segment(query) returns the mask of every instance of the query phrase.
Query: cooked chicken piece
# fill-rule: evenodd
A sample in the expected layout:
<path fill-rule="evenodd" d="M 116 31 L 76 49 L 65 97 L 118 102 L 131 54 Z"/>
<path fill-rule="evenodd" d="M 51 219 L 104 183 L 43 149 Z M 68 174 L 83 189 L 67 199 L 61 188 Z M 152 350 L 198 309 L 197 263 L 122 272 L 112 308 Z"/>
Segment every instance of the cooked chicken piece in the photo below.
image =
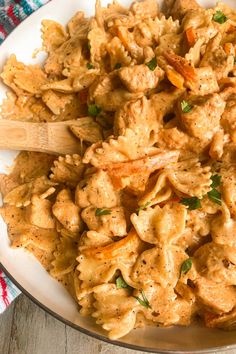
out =
<path fill-rule="evenodd" d="M 220 119 L 225 107 L 225 103 L 222 99 L 219 94 L 213 94 L 201 97 L 197 96 L 191 96 L 187 97 L 184 101 L 179 102 L 178 111 L 181 123 L 184 128 L 191 136 L 201 139 L 206 139 L 210 140 L 218 128 L 219 130 L 219 125 Z M 183 108 L 181 106 L 185 100 L 189 107 L 189 111 L 185 113 Z"/>
<path fill-rule="evenodd" d="M 108 236 L 125 236 L 127 233 L 126 229 L 126 225 L 125 212 L 123 207 L 117 207 L 109 209 L 98 209 L 92 206 L 84 209 L 82 212 L 81 216 L 83 220 L 87 225 L 89 229 Z"/>
<path fill-rule="evenodd" d="M 199 277 L 194 283 L 195 287 L 194 292 L 196 296 L 198 304 L 206 308 L 215 313 L 219 313 L 219 314 L 231 311 L 236 304 L 236 291 L 235 287 L 231 286 L 226 286 L 222 284 L 218 284 L 203 277 Z"/>
<path fill-rule="evenodd" d="M 228 313 L 225 313 L 221 315 L 216 315 L 209 312 L 204 313 L 204 320 L 207 327 L 214 328 L 221 328 L 227 330 L 235 330 L 236 328 L 236 306 L 233 310 Z"/>
<path fill-rule="evenodd" d="M 76 204 L 80 207 L 83 208 L 87 207 L 91 205 L 95 206 L 98 208 L 110 208 L 118 206 L 120 203 L 119 197 L 119 193 L 115 191 L 114 187 L 110 178 L 107 172 L 100 170 L 89 177 L 78 184 L 75 195 Z"/>
<path fill-rule="evenodd" d="M 232 53 L 227 54 L 223 48 L 220 44 L 222 39 L 222 37 L 221 33 L 218 33 L 215 37 L 210 40 L 206 48 L 205 54 L 204 55 L 200 63 L 200 67 L 207 67 L 211 66 L 214 71 L 216 75 L 217 80 L 219 80 L 228 76 L 229 72 L 233 69 L 234 65 L 234 51 L 232 51 Z"/>
<path fill-rule="evenodd" d="M 172 5 L 171 9 L 170 14 L 174 19 L 179 19 L 181 20 L 189 10 L 196 10 L 201 8 L 199 4 L 194 0 L 175 0 L 175 1 Z"/>
<path fill-rule="evenodd" d="M 30 205 L 26 207 L 26 219 L 28 219 L 31 224 L 37 226 L 41 228 L 49 229 L 53 229 L 55 226 L 55 221 L 52 214 L 52 202 L 46 199 L 43 199 L 36 195 L 34 195 L 31 200 L 31 204 Z"/>
<path fill-rule="evenodd" d="M 63 190 L 58 193 L 55 204 L 53 206 L 52 210 L 54 215 L 58 220 L 64 227 L 66 229 L 74 233 L 75 232 L 79 232 L 82 228 L 82 222 L 80 216 L 80 209 L 77 205 L 76 206 L 72 200 L 72 196 L 70 190 L 66 189 Z"/>
<path fill-rule="evenodd" d="M 154 71 L 150 70 L 148 66 L 144 64 L 140 65 L 136 65 L 134 66 L 121 68 L 119 71 L 119 76 L 124 85 L 125 85 L 130 92 L 138 93 L 139 92 L 144 92 L 150 89 L 154 89 L 158 84 L 159 80 L 164 76 L 164 72 L 157 66 Z"/>
<path fill-rule="evenodd" d="M 130 9 L 132 13 L 136 16 L 140 18 L 148 18 L 152 17 L 153 18 L 157 17 L 159 12 L 159 8 L 158 4 L 156 0 L 145 0 L 143 1 L 136 1 L 132 4 Z"/>
<path fill-rule="evenodd" d="M 217 82 L 215 73 L 211 67 L 204 67 L 196 69 L 197 75 L 197 80 L 194 82 L 189 84 L 189 86 L 194 95 L 199 95 L 201 96 L 213 93 L 219 92 L 219 87 Z"/>
<path fill-rule="evenodd" d="M 207 279 L 223 286 L 227 286 L 236 285 L 236 255 L 235 248 L 227 245 L 222 244 L 218 244 L 214 242 L 208 242 L 197 250 L 194 254 L 194 262 L 196 269 L 200 275 L 206 277 Z"/>
<path fill-rule="evenodd" d="M 95 101 L 96 104 L 102 109 L 106 111 L 113 112 L 117 111 L 119 109 L 128 101 L 137 99 L 141 97 L 142 97 L 142 93 L 131 93 L 126 90 L 122 88 L 121 88 L 108 92 L 107 94 L 101 95 L 96 96 Z"/>

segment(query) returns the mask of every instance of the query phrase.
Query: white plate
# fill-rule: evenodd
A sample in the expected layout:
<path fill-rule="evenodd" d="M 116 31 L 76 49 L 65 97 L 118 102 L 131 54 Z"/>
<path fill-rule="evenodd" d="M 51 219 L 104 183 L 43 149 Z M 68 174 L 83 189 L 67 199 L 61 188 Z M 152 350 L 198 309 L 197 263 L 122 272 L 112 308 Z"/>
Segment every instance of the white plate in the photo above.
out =
<path fill-rule="evenodd" d="M 9 276 L 13 279 L 17 286 L 29 296 L 38 304 L 54 316 L 81 331 L 102 340 L 109 341 L 104 331 L 93 322 L 95 321 L 80 316 L 77 310 L 77 305 L 67 293 L 62 286 L 52 279 L 35 259 L 32 255 L 21 250 L 12 250 L 9 246 L 9 242 L 7 234 L 6 226 L 1 218 L 0 223 L 0 262 Z M 173 352 L 216 351 L 225 350 L 234 346 L 236 347 L 236 337 L 235 332 L 225 332 L 217 330 L 213 330 L 195 326 L 187 328 L 173 327 L 168 329 L 164 329 L 152 327 L 136 330 L 120 340 L 112 343 L 134 349 L 155 352 Z M 65 24 L 77 10 L 83 10 L 88 15 L 93 15 L 95 0 L 53 0 L 47 5 L 43 7 L 18 26 L 16 30 L 10 35 L 0 48 L 0 71 L 9 54 L 15 53 L 20 61 L 27 63 L 36 63 L 41 62 L 44 58 L 44 53 L 40 54 L 36 59 L 32 59 L 32 54 L 35 49 L 41 47 L 40 32 L 41 19 L 50 18 Z M 8 166 L 11 164 L 16 153 L 0 151 L 0 172 L 6 171 Z M 0 83 L 0 102 L 5 95 L 6 88 Z M 206 6 L 211 6 L 215 4 L 215 1 L 208 0 L 204 1 L 199 1 Z M 122 0 L 121 3 L 125 5 L 129 5 L 131 0 Z M 229 0 L 225 3 L 235 6 L 235 0 Z M 101 3 L 105 5 L 110 1 L 106 0 Z"/>

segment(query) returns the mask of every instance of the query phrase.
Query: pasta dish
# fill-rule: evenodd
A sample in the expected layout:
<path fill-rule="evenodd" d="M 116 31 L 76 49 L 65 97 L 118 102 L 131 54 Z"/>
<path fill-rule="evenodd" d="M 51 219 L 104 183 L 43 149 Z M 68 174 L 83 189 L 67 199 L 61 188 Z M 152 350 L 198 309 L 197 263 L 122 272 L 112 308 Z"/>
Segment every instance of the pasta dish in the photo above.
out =
<path fill-rule="evenodd" d="M 65 27 L 52 20 L 42 20 L 42 50 L 48 54 L 43 65 L 27 65 L 18 61 L 14 53 L 9 57 L 1 74 L 1 79 L 10 89 L 1 106 L 1 118 L 28 122 L 52 122 L 78 119 L 78 124 L 68 126 L 78 141 L 78 154 L 59 156 L 27 151 L 19 154 L 9 175 L 0 175 L 0 187 L 4 202 L 0 212 L 8 227 L 8 233 L 12 248 L 23 247 L 37 258 L 50 275 L 62 283 L 77 302 L 81 315 L 90 316 L 107 331 L 110 339 L 117 339 L 128 334 L 131 330 L 149 325 L 165 327 L 175 325 L 188 326 L 196 320 L 203 321 L 207 327 L 231 330 L 236 329 L 236 11 L 222 2 L 209 9 L 202 8 L 195 0 L 166 0 L 163 8 L 159 8 L 156 0 L 134 1 L 128 9 L 121 6 L 116 0 L 105 9 L 97 0 L 94 17 L 88 18 L 78 11 Z"/>

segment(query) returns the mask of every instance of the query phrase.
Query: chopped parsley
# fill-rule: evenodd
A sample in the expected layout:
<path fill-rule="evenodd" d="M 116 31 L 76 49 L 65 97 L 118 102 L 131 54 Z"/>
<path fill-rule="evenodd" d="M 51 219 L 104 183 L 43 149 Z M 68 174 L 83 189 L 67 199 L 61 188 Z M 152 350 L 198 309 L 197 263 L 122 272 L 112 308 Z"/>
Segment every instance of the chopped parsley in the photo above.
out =
<path fill-rule="evenodd" d="M 212 183 L 211 186 L 213 189 L 219 186 L 220 186 L 221 182 L 221 176 L 216 174 L 216 175 L 211 176 Z"/>
<path fill-rule="evenodd" d="M 119 276 L 116 280 L 116 285 L 117 289 L 126 288 L 130 288 L 130 287 L 124 280 L 122 276 Z"/>
<path fill-rule="evenodd" d="M 136 296 L 133 296 L 140 304 L 141 305 L 145 307 L 146 308 L 152 309 L 150 308 L 152 308 L 143 290 L 141 288 L 140 292 L 141 294 L 141 298 Z"/>
<path fill-rule="evenodd" d="M 183 100 L 181 103 L 181 108 L 183 113 L 189 113 L 192 109 L 193 108 L 187 101 Z"/>
<path fill-rule="evenodd" d="M 215 203 L 220 205 L 222 204 L 221 197 L 221 193 L 217 190 L 214 188 L 209 192 L 207 194 L 208 196 L 210 200 L 211 200 Z"/>
<path fill-rule="evenodd" d="M 154 71 L 156 69 L 157 65 L 157 60 L 155 56 L 152 60 L 147 63 L 146 64 L 147 67 L 152 71 Z"/>
<path fill-rule="evenodd" d="M 94 68 L 94 67 L 91 63 L 87 63 L 87 69 L 90 70 Z"/>
<path fill-rule="evenodd" d="M 121 63 L 117 63 L 114 68 L 116 70 L 121 68 L 122 67 Z"/>
<path fill-rule="evenodd" d="M 90 104 L 92 105 L 88 105 L 88 113 L 89 115 L 94 117 L 98 115 L 99 115 L 100 111 L 101 113 L 101 108 L 99 107 L 95 104 Z"/>
<path fill-rule="evenodd" d="M 98 216 L 109 215 L 111 214 L 111 210 L 101 208 L 97 208 L 95 212 L 95 215 Z"/>
<path fill-rule="evenodd" d="M 146 209 L 148 206 L 149 204 L 150 206 L 151 202 L 147 202 L 147 203 L 144 204 L 146 205 L 143 205 L 136 209 L 137 216 L 138 214 L 139 216 L 139 212 L 142 210 Z"/>
<path fill-rule="evenodd" d="M 221 24 L 225 23 L 228 19 L 224 13 L 222 11 L 218 10 L 213 16 L 213 20 L 218 23 Z"/>
<path fill-rule="evenodd" d="M 193 259 L 189 258 L 183 262 L 180 269 L 180 277 L 183 274 L 187 274 L 192 267 L 192 260 Z"/>
<path fill-rule="evenodd" d="M 188 207 L 189 210 L 194 210 L 200 208 L 201 208 L 201 202 L 199 198 L 195 197 L 192 197 L 188 198 L 184 198 L 179 202 L 182 204 Z"/>

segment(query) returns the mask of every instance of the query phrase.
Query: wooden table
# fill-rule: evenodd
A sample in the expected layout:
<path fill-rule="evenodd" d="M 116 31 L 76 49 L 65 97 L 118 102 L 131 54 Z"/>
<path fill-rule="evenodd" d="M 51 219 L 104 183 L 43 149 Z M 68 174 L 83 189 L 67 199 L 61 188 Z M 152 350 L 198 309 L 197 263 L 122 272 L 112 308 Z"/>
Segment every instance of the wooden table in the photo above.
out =
<path fill-rule="evenodd" d="M 0 354 L 138 354 L 139 352 L 110 345 L 87 336 L 65 325 L 46 313 L 33 303 L 22 294 L 9 308 L 3 315 L 0 315 Z M 236 354 L 236 350 L 232 351 L 222 352 L 222 354 Z"/>

